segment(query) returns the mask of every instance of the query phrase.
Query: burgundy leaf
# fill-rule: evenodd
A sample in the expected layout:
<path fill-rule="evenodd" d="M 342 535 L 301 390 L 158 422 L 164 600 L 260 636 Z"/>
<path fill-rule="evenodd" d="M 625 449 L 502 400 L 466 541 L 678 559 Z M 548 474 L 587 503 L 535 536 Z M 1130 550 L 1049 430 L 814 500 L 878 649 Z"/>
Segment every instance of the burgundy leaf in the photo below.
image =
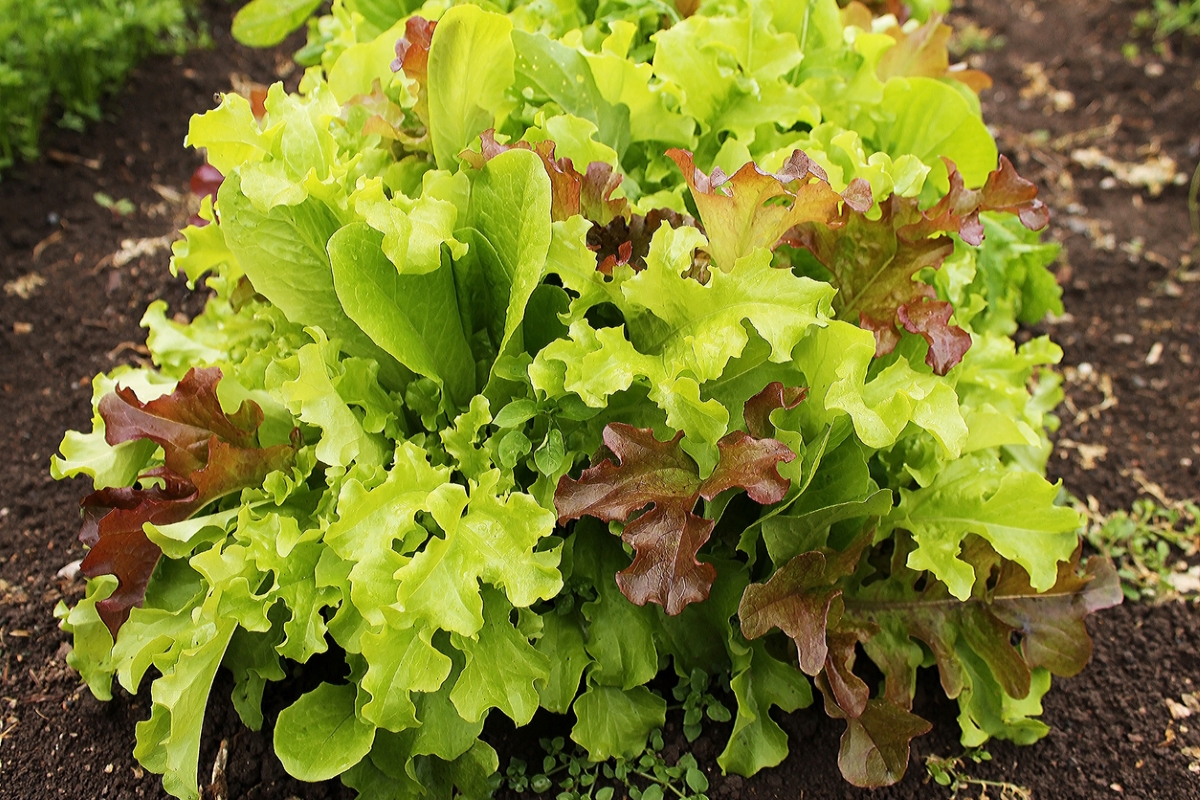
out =
<path fill-rule="evenodd" d="M 603 431 L 603 443 L 619 461 L 619 465 L 606 458 L 584 472 L 578 481 L 565 475 L 560 481 L 554 498 L 560 524 L 587 515 L 609 522 L 627 520 L 632 514 L 652 504 L 678 507 L 690 512 L 698 498 L 701 482 L 696 464 L 681 447 L 682 431 L 668 442 L 657 441 L 651 429 L 641 429 L 621 423 L 611 423 Z"/>
<path fill-rule="evenodd" d="M 833 716 L 859 717 L 865 710 L 870 697 L 870 689 L 864 681 L 853 672 L 859 635 L 854 632 L 830 631 L 827 635 L 828 650 L 824 670 L 816 683 L 825 696 L 827 713 Z"/>
<path fill-rule="evenodd" d="M 1083 619 L 1090 613 L 1120 604 L 1123 598 L 1118 575 L 1111 561 L 1095 556 L 1088 559 L 1084 575 L 1076 574 L 1077 556 L 1071 562 L 1060 562 L 1057 584 L 1047 592 L 1039 594 L 1032 589 L 1025 569 L 1011 562 L 1004 562 L 994 593 L 991 613 L 1021 635 L 1021 653 L 1029 667 L 1046 667 L 1055 674 L 1068 677 L 1078 674 L 1090 659 L 1093 646 Z"/>
<path fill-rule="evenodd" d="M 897 307 L 897 318 L 908 332 L 922 336 L 930 346 L 925 361 L 938 375 L 944 375 L 955 365 L 960 362 L 972 343 L 970 335 L 958 325 L 947 325 L 955 309 L 950 303 L 925 297 Z"/>
<path fill-rule="evenodd" d="M 99 408 L 106 425 L 106 440 L 111 444 L 148 438 L 164 448 L 165 465 L 144 474 L 141 479 L 162 482 L 150 488 L 113 488 L 96 491 L 82 501 L 84 520 L 78 538 L 91 548 L 80 567 L 88 578 L 111 573 L 118 578 L 118 587 L 112 596 L 97 604 L 98 612 L 115 639 L 132 607 L 140 605 L 161 552 L 144 534 L 145 524 L 165 525 L 186 520 L 215 500 L 263 482 L 269 473 L 292 465 L 298 445 L 298 430 L 292 444 L 259 449 L 256 432 L 263 414 L 256 404 L 246 400 L 233 416 L 222 412 L 216 394 L 220 369 L 191 370 L 172 393 L 142 404 L 130 390 L 122 389 L 101 399 Z"/>
<path fill-rule="evenodd" d="M 817 675 L 824 666 L 827 658 L 826 625 L 831 602 L 841 593 L 825 577 L 825 556 L 815 550 L 794 557 L 764 584 L 751 584 L 745 590 L 738 609 L 742 632 L 747 639 L 758 638 L 777 627 L 796 643 L 800 668 L 811 676 Z"/>
<path fill-rule="evenodd" d="M 735 431 L 722 438 L 718 443 L 720 458 L 711 476 L 704 481 L 699 491 L 705 499 L 710 500 L 722 492 L 734 488 L 744 488 L 751 499 L 763 506 L 781 501 L 790 485 L 790 481 L 780 476 L 777 467 L 780 462 L 791 462 L 796 455 L 783 443 L 773 439 L 757 439 L 740 431 Z"/>
<path fill-rule="evenodd" d="M 645 268 L 645 259 L 649 252 L 651 239 L 660 226 L 665 223 L 676 229 L 683 226 L 696 226 L 696 221 L 692 218 L 669 209 L 654 209 L 644 216 L 630 213 L 628 220 L 622 216 L 615 216 L 604 225 L 594 224 L 587 236 L 588 247 L 597 253 L 598 265 L 597 270 L 610 277 L 617 267 L 628 264 L 636 273 Z"/>
<path fill-rule="evenodd" d="M 190 181 L 190 191 L 199 198 L 210 197 L 215 197 L 225 177 L 214 167 L 208 163 L 204 163 L 193 172 Z"/>
<path fill-rule="evenodd" d="M 130 388 L 120 388 L 100 400 L 99 411 L 106 423 L 105 440 L 111 446 L 139 439 L 150 439 L 164 448 L 166 467 L 183 477 L 203 467 L 208 458 L 208 442 L 213 436 L 240 447 L 251 447 L 256 441 L 256 431 L 262 420 L 262 412 L 255 403 L 246 400 L 233 415 L 227 415 L 221 407 L 215 390 L 222 374 L 219 368 L 190 369 L 171 394 L 142 403 Z"/>
<path fill-rule="evenodd" d="M 859 716 L 847 718 L 847 730 L 842 736 L 838 762 L 842 775 L 853 785 L 864 788 L 871 788 L 892 785 L 902 778 L 908 764 L 911 740 L 928 732 L 933 728 L 929 722 L 903 708 L 881 699 L 871 699 Z"/>
<path fill-rule="evenodd" d="M 496 141 L 494 128 L 480 134 L 481 146 L 480 152 L 465 149 L 459 156 L 479 170 L 489 161 L 502 153 L 515 149 L 529 150 L 538 155 L 551 181 L 552 207 L 551 215 L 554 221 L 560 221 L 579 214 L 600 225 L 607 224 L 617 217 L 626 218 L 632 213 L 626 198 L 611 198 L 612 194 L 622 181 L 622 176 L 614 171 L 610 165 L 600 162 L 591 163 L 583 174 L 577 171 L 570 158 L 555 158 L 556 143 L 548 139 L 534 144 L 524 141 L 502 144 Z"/>
<path fill-rule="evenodd" d="M 711 564 L 699 562 L 696 557 L 700 547 L 709 539 L 715 523 L 673 506 L 665 505 L 641 515 L 626 527 L 622 538 L 635 549 L 636 555 L 632 564 L 616 576 L 618 585 L 629 600 L 638 605 L 653 602 L 663 606 L 668 615 L 677 615 L 690 603 L 707 599 L 717 571 Z"/>
<path fill-rule="evenodd" d="M 627 218 L 632 214 L 627 198 L 613 198 L 612 196 L 623 180 L 623 176 L 610 165 L 604 162 L 591 162 L 587 167 L 581 181 L 580 212 L 584 217 L 601 226 L 605 225 L 617 218 Z"/>
<path fill-rule="evenodd" d="M 781 408 L 791 410 L 806 398 L 808 391 L 807 387 L 784 387 L 781 382 L 776 381 L 771 383 L 760 392 L 745 403 L 744 410 L 744 419 L 750 435 L 761 439 L 774 434 L 774 427 L 770 421 L 770 414 L 775 410 Z"/>
<path fill-rule="evenodd" d="M 633 243 L 630 241 L 626 241 L 619 244 L 617 253 L 609 255 L 597 265 L 597 271 L 606 276 L 612 277 L 615 269 L 619 266 L 629 266 L 633 256 Z"/>
<path fill-rule="evenodd" d="M 604 445 L 595 463 L 577 479 L 566 476 L 560 479 L 554 498 L 560 524 L 588 515 L 607 522 L 626 521 L 623 539 L 635 549 L 636 556 L 630 567 L 618 574 L 617 582 L 624 594 L 635 604 L 658 603 L 671 615 L 679 614 L 688 604 L 706 599 L 717 571 L 696 559 L 699 550 L 710 537 L 714 523 L 693 513 L 700 496 L 711 499 L 724 490 L 742 487 L 759 503 L 776 502 L 786 493 L 790 483 L 778 475 L 777 462 L 796 457 L 782 443 L 769 439 L 755 439 L 737 431 L 718 442 L 719 460 L 709 480 L 700 479 L 698 466 L 681 447 L 682 431 L 665 443 L 654 438 L 653 431 L 613 422 L 604 429 Z"/>
<path fill-rule="evenodd" d="M 427 85 L 429 52 L 437 22 L 414 15 L 406 21 L 405 35 L 397 41 L 395 48 L 396 58 L 391 65 L 392 72 L 403 71 L 406 76 L 418 84 L 417 101 L 413 110 L 424 125 L 428 127 L 428 90 Z"/>
<path fill-rule="evenodd" d="M 783 240 L 789 245 L 806 249 L 831 272 L 833 285 L 839 290 L 833 301 L 839 317 L 858 319 L 861 326 L 875 333 L 877 357 L 891 352 L 899 341 L 901 328 L 923 336 L 931 346 L 926 362 L 942 375 L 959 362 L 971 344 L 965 331 L 946 325 L 953 309 L 937 304 L 934 288 L 916 279 L 924 268 L 938 269 L 955 248 L 949 233 L 958 234 L 966 242 L 977 246 L 983 239 L 982 211 L 1015 213 L 1027 227 L 1037 230 L 1049 221 L 1044 204 L 1036 198 L 1036 187 L 1018 176 L 1009 159 L 1001 157 L 999 166 L 980 189 L 968 189 L 953 162 L 946 160 L 950 191 L 932 207 L 922 211 L 916 198 L 890 197 L 880 203 L 880 218 L 869 219 L 847 200 L 835 225 L 807 222 L 788 231 Z"/>
<path fill-rule="evenodd" d="M 846 205 L 855 211 L 865 214 L 872 206 L 874 202 L 873 194 L 869 182 L 861 178 L 853 178 L 841 195 Z"/>

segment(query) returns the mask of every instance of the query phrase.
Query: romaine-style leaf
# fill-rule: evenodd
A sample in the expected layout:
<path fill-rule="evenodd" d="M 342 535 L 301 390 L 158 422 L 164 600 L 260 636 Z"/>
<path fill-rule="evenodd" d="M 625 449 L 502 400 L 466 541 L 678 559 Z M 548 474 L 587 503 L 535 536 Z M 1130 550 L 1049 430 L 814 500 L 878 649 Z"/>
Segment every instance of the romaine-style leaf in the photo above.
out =
<path fill-rule="evenodd" d="M 363 222 L 340 228 L 330 239 L 328 247 L 334 286 L 346 314 L 364 330 L 379 347 L 415 373 L 433 379 L 453 404 L 464 404 L 476 388 L 474 362 L 461 322 L 452 269 L 447 264 L 425 274 L 401 274 L 383 251 L 384 236 Z"/>
<path fill-rule="evenodd" d="M 440 18 L 429 47 L 427 61 L 429 112 L 429 129 L 437 165 L 442 169 L 454 169 L 456 156 L 483 131 L 496 126 L 496 118 L 505 101 L 505 92 L 514 80 L 515 52 L 511 37 L 512 23 L 506 16 L 486 11 L 474 5 L 453 6 Z"/>

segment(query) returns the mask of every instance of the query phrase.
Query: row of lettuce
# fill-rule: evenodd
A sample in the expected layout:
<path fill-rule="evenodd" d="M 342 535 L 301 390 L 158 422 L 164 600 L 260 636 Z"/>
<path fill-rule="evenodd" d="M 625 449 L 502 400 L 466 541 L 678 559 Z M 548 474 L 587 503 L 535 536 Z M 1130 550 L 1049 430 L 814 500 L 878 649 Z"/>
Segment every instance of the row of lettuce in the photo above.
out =
<path fill-rule="evenodd" d="M 129 71 L 149 54 L 180 51 L 196 38 L 189 17 L 194 11 L 192 0 L 0 0 L 0 170 L 8 167 L 18 159 L 31 160 L 37 156 L 43 128 L 52 114 L 60 126 L 79 130 L 102 115 L 101 101 L 119 89 Z"/>
<path fill-rule="evenodd" d="M 114 679 L 134 693 L 154 666 L 152 717 L 138 726 L 137 756 L 177 798 L 196 798 L 199 735 L 217 668 L 233 672 L 235 706 L 248 727 L 263 726 L 263 689 L 322 652 L 345 665 L 278 715 L 274 750 L 290 773 L 306 781 L 337 777 L 369 798 L 491 794 L 499 759 L 480 735 L 492 710 L 524 726 L 539 708 L 573 716 L 572 738 L 594 759 L 636 757 L 668 708 L 650 684 L 662 671 L 711 677 L 732 694 L 737 710 L 719 768 L 748 776 L 785 759 L 788 739 L 769 712 L 809 706 L 815 684 L 830 715 L 847 721 L 838 764 L 855 785 L 882 786 L 903 776 L 911 740 L 930 726 L 911 711 L 918 667 L 936 667 L 970 747 L 998 737 L 1028 744 L 1048 731 L 1037 718 L 1052 675 L 1075 675 L 1091 655 L 1083 616 L 1122 597 L 1110 565 L 1078 557 L 1078 517 L 1043 477 L 1062 352 L 1046 336 L 1015 345 L 1016 326 L 1061 310 L 1037 194 L 996 151 L 976 98 L 988 77 L 949 64 L 946 25 L 899 21 L 829 0 L 727 0 L 682 10 L 660 2 L 550 2 L 405 6 L 347 0 L 310 25 L 312 66 L 294 95 L 277 85 L 253 103 L 234 94 L 193 120 L 188 139 L 225 178 L 176 247 L 173 267 L 214 292 L 201 316 L 182 324 L 158 301 L 144 315 L 155 369 L 122 368 L 96 379 L 93 432 L 66 434 L 55 476 L 91 475 L 97 491 L 84 500 L 87 597 L 58 611 L 76 643 L 69 660 L 101 699 Z M 854 670 L 864 653 L 885 679 L 871 687 Z"/>

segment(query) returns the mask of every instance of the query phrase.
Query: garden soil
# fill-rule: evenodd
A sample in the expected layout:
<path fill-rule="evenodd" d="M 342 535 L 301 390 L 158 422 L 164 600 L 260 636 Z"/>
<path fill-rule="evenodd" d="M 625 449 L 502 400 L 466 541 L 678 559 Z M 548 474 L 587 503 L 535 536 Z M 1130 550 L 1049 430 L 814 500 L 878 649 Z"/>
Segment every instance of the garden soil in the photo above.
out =
<path fill-rule="evenodd" d="M 163 298 L 175 313 L 195 314 L 203 301 L 167 272 L 170 238 L 189 215 L 188 178 L 200 160 L 181 146 L 190 114 L 214 106 L 214 93 L 259 82 L 299 80 L 285 49 L 251 52 L 229 42 L 230 4 L 209 0 L 205 10 L 217 48 L 144 63 L 110 106 L 109 116 L 84 134 L 54 131 L 41 161 L 9 171 L 0 187 L 0 505 L 0 798 L 165 798 L 158 777 L 142 770 L 132 756 L 135 723 L 149 715 L 149 691 L 133 698 L 116 687 L 112 702 L 98 703 L 63 662 L 70 645 L 51 615 L 55 604 L 80 598 L 83 582 L 57 573 L 83 554 L 75 540 L 78 499 L 90 489 L 86 481 L 53 482 L 47 465 L 65 429 L 90 427 L 90 376 L 146 357 L 139 316 L 151 299 Z M 1050 235 L 1065 246 L 1058 268 L 1067 315 L 1023 336 L 1049 331 L 1064 347 L 1067 397 L 1049 471 L 1102 512 L 1126 507 L 1138 496 L 1196 500 L 1200 459 L 1200 271 L 1189 259 L 1198 242 L 1190 234 L 1186 186 L 1173 179 L 1168 157 L 1187 179 L 1200 157 L 1200 46 L 1176 40 L 1163 53 L 1122 54 L 1138 4 L 1108 0 L 969 0 L 954 12 L 954 24 L 977 26 L 961 41 L 984 48 L 968 57 L 997 82 L 983 97 L 985 117 L 1023 174 L 1037 181 L 1055 213 Z M 964 765 L 963 774 L 982 781 L 1006 782 L 1047 800 L 1112 797 L 1166 800 L 1200 798 L 1200 718 L 1173 720 L 1166 702 L 1200 690 L 1200 611 L 1194 603 L 1120 606 L 1090 619 L 1096 654 L 1084 674 L 1057 682 L 1044 704 L 1051 734 L 1033 747 L 990 744 L 991 762 Z M 689 746 L 672 725 L 666 733 L 668 758 L 690 748 L 711 776 L 713 798 L 941 798 L 950 792 L 928 781 L 924 758 L 957 756 L 955 709 L 929 674 L 922 676 L 915 710 L 935 722 L 935 732 L 915 741 L 909 771 L 900 785 L 870 793 L 851 789 L 837 773 L 836 756 L 842 723 L 827 720 L 819 705 L 779 719 L 794 743 L 788 761 L 751 779 L 720 776 L 714 763 L 728 729 L 715 725 Z M 354 794 L 334 782 L 312 786 L 291 780 L 270 752 L 270 725 L 278 711 L 321 678 L 320 662 L 267 691 L 267 729 L 252 733 L 241 726 L 229 700 L 231 678 L 219 673 L 201 745 L 200 778 L 208 798 L 342 798 Z M 494 725 L 485 734 L 503 755 L 541 761 L 534 734 Z M 1132 164 L 1164 186 L 1129 187 L 1113 174 Z M 125 217 L 95 203 L 97 191 L 137 208 Z M 960 797 L 1002 797 L 1002 786 L 973 784 Z M 533 729 L 553 733 L 555 722 L 538 719 Z"/>

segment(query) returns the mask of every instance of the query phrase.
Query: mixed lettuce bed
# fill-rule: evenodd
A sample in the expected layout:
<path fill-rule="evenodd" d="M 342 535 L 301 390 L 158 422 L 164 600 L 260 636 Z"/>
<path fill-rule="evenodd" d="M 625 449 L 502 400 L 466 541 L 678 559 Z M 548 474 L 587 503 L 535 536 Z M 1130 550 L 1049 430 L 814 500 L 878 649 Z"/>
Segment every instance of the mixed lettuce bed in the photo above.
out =
<path fill-rule="evenodd" d="M 947 695 L 958 700 L 964 745 L 999 737 L 1028 744 L 1048 731 L 1037 718 L 1052 676 L 1077 674 L 1091 654 L 1083 617 L 1122 597 L 1110 564 L 1080 557 L 1077 516 L 1043 477 L 1062 352 L 1045 336 L 1015 345 L 1016 326 L 1061 310 L 1037 192 L 999 155 L 978 111 L 986 76 L 950 65 L 941 22 L 904 24 L 829 0 L 550 2 L 425 5 L 413 16 L 389 3 L 346 0 L 310 27 L 309 68 L 296 95 L 277 85 L 254 103 L 234 94 L 193 120 L 188 139 L 224 178 L 176 247 L 173 268 L 213 291 L 204 313 L 182 324 L 156 301 L 143 318 L 156 369 L 120 368 L 96 379 L 93 432 L 66 434 L 55 476 L 90 475 L 97 490 L 83 501 L 88 596 L 59 614 L 76 641 L 70 660 L 99 698 L 110 698 L 112 679 L 136 693 L 153 666 L 151 718 L 139 725 L 136 755 L 176 797 L 195 798 L 201 724 L 216 670 L 230 669 L 241 720 L 260 728 L 264 688 L 321 653 L 345 666 L 278 716 L 275 753 L 298 779 L 339 778 L 368 798 L 490 794 L 498 755 L 479 735 L 493 712 L 525 726 L 539 708 L 573 717 L 571 736 L 594 760 L 636 757 L 668 708 L 652 683 L 662 672 L 716 679 L 737 705 L 720 769 L 749 776 L 784 759 L 788 739 L 771 714 L 812 704 L 814 683 L 830 715 L 847 721 L 838 764 L 854 785 L 888 785 L 904 774 L 910 740 L 930 729 L 912 710 L 917 668 L 936 667 Z M 292 8 L 294 27 L 310 6 L 258 1 L 258 11 Z M 854 667 L 865 656 L 884 678 L 871 686 Z"/>

